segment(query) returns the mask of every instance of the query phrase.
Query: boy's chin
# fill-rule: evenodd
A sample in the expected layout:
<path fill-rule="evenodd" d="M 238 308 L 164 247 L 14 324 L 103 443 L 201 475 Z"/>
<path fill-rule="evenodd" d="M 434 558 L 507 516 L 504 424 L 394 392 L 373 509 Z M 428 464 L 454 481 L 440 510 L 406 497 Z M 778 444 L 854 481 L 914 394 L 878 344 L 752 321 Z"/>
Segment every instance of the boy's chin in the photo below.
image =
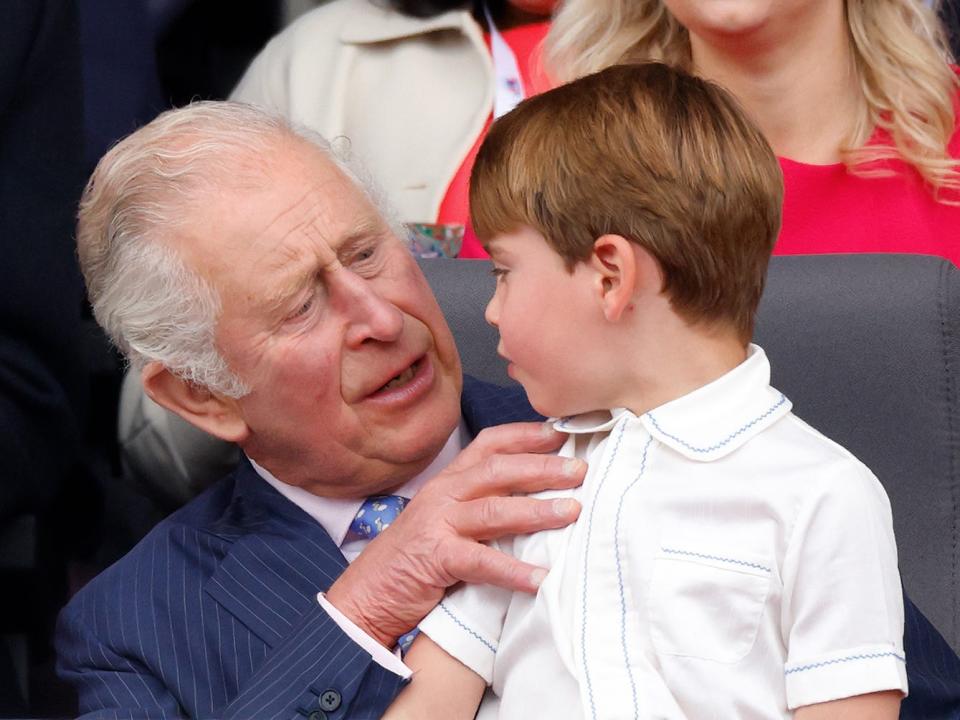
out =
<path fill-rule="evenodd" d="M 572 409 L 569 403 L 560 402 L 555 398 L 546 397 L 541 393 L 525 388 L 530 403 L 534 410 L 541 415 L 548 418 L 561 418 L 579 414 L 580 410 Z"/>

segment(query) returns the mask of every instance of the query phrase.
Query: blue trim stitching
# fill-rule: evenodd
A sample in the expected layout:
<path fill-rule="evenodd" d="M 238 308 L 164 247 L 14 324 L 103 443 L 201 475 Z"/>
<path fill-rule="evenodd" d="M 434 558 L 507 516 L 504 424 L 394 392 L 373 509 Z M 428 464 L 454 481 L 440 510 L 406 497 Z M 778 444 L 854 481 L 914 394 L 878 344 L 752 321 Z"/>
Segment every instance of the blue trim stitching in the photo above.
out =
<path fill-rule="evenodd" d="M 662 552 L 670 554 L 686 555 L 706 559 L 736 564 L 761 570 L 768 573 L 771 572 L 770 568 L 758 564 L 733 558 L 718 556 L 683 550 L 673 548 L 661 547 Z"/>
<path fill-rule="evenodd" d="M 588 614 L 586 610 L 587 605 L 588 569 L 588 564 L 593 518 L 597 503 L 595 500 L 591 506 L 588 520 L 584 554 L 584 563 L 582 600 L 581 643 L 582 657 L 589 701 L 593 718 L 597 718 L 597 714 L 586 654 L 586 627 Z M 619 451 L 620 445 L 626 426 L 626 422 L 620 422 L 618 434 L 615 441 L 614 447 L 597 488 L 595 498 L 598 498 L 606 481 L 613 463 Z"/>
<path fill-rule="evenodd" d="M 485 646 L 493 653 L 496 653 L 496 647 L 495 647 L 476 632 L 466 625 L 457 617 L 441 602 L 438 606 L 440 608 L 461 628 L 475 638 Z"/>
<path fill-rule="evenodd" d="M 634 711 L 634 718 L 639 718 L 639 710 L 636 684 L 631 671 L 628 647 L 626 636 L 626 607 L 621 559 L 620 554 L 620 545 L 617 541 L 620 534 L 620 525 L 621 513 L 626 495 L 636 484 L 644 474 L 646 466 L 647 454 L 654 438 L 649 437 L 643 451 L 640 469 L 632 482 L 626 487 L 621 495 L 615 520 L 614 537 L 616 552 L 615 557 L 620 595 L 621 617 L 621 642 L 626 670 L 631 688 Z"/>
<path fill-rule="evenodd" d="M 748 430 L 755 425 L 768 417 L 787 401 L 786 396 L 781 393 L 779 400 L 764 413 L 747 423 L 724 439 L 714 445 L 707 447 L 697 447 L 676 436 L 669 433 L 663 430 L 651 412 L 647 412 L 645 416 L 649 419 L 657 431 L 666 437 L 671 439 L 679 443 L 691 451 L 698 453 L 709 453 L 723 447 Z"/>
<path fill-rule="evenodd" d="M 835 664 L 861 660 L 872 659 L 886 657 L 893 657 L 898 660 L 905 663 L 906 661 L 905 657 L 892 651 L 887 652 L 853 655 L 842 658 L 830 660 L 814 663 L 785 670 L 785 675 L 819 668 Z"/>

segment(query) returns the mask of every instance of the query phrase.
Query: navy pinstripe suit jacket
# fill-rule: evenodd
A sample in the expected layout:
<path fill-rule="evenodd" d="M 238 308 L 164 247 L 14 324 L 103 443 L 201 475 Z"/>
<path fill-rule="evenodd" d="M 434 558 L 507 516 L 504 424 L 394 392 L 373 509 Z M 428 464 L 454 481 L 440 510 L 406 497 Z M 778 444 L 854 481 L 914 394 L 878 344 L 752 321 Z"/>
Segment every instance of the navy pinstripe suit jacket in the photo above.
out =
<path fill-rule="evenodd" d="M 323 717 L 319 696 L 331 688 L 343 699 L 337 708 L 324 713 L 331 720 L 379 717 L 402 686 L 397 677 L 379 667 L 331 621 L 315 600 L 317 591 L 326 589 L 345 567 L 345 560 L 323 528 L 258 477 L 246 461 L 234 473 L 157 526 L 133 551 L 86 586 L 61 613 L 57 636 L 60 673 L 78 689 L 81 712 L 90 718 L 284 718 Z M 904 703 L 902 718 L 929 720 L 960 718 L 960 661 L 922 615 L 908 601 L 906 647 L 911 695 Z M 497 423 L 536 418 L 520 388 L 499 388 L 467 378 L 461 408 L 472 432 Z"/>

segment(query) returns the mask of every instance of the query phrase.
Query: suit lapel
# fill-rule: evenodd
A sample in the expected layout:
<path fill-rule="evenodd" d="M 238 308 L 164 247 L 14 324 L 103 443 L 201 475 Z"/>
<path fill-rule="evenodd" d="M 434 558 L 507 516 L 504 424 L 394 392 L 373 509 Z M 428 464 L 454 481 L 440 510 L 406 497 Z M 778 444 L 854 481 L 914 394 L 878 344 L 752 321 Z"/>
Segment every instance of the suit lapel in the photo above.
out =
<path fill-rule="evenodd" d="M 344 557 L 324 529 L 303 511 L 278 493 L 257 475 L 248 462 L 244 461 L 238 470 L 234 494 L 224 514 L 210 531 L 232 544 L 204 588 L 208 595 L 272 648 L 316 601 L 316 594 L 327 589 L 347 565 Z"/>
<path fill-rule="evenodd" d="M 533 410 L 522 387 L 518 385 L 504 387 L 478 380 L 469 376 L 465 376 L 461 400 L 461 411 L 468 428 L 474 437 L 484 428 L 509 422 L 530 421 L 537 421 L 545 419 Z"/>

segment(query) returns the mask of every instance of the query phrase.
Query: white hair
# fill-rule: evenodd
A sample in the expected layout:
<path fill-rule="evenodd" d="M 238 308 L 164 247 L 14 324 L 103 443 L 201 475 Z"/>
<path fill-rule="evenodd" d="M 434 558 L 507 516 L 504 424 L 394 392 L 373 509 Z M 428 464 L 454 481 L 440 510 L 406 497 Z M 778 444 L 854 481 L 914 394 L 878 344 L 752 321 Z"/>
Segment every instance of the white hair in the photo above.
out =
<path fill-rule="evenodd" d="M 384 203 L 371 182 L 349 156 L 349 144 L 335 147 L 314 132 L 295 125 L 277 114 L 242 103 L 209 101 L 167 111 L 114 146 L 99 162 L 85 189 L 79 206 L 77 240 L 79 257 L 95 317 L 134 369 L 156 361 L 184 380 L 226 396 L 241 397 L 249 392 L 249 386 L 232 371 L 215 345 L 215 331 L 222 304 L 215 288 L 182 260 L 175 248 L 166 241 L 189 225 L 191 214 L 215 191 L 228 187 L 252 187 L 269 181 L 264 172 L 283 140 L 303 140 L 318 148 L 382 210 Z"/>

